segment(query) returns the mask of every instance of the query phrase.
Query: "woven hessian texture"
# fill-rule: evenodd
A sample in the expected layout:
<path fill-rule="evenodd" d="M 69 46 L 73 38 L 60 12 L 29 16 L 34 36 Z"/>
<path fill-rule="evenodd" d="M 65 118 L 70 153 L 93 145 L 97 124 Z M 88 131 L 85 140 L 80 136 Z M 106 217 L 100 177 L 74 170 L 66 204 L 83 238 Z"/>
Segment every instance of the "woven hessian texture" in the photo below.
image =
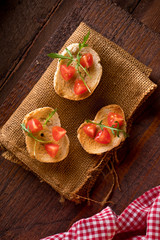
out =
<path fill-rule="evenodd" d="M 98 175 L 105 165 L 105 161 L 108 161 L 109 157 L 104 161 L 100 161 L 102 157 L 86 153 L 82 148 L 77 138 L 77 130 L 80 124 L 86 119 L 93 119 L 97 112 L 104 106 L 111 104 L 117 104 L 121 106 L 125 113 L 127 121 L 130 119 L 135 111 L 139 106 L 154 90 L 156 86 L 148 77 L 152 69 L 150 69 L 138 61 L 118 46 L 88 27 L 82 22 L 60 51 L 70 44 L 83 41 L 83 37 L 90 29 L 90 36 L 87 44 L 94 49 L 100 56 L 103 72 L 100 83 L 93 94 L 87 99 L 80 101 L 73 101 L 61 98 L 55 92 L 53 86 L 53 81 L 57 60 L 54 60 L 50 65 L 41 78 L 1 130 L 0 139 L 2 145 L 6 150 L 3 156 L 12 161 L 21 162 L 29 169 L 50 185 L 63 196 L 71 200 L 76 201 L 76 194 L 80 193 L 84 195 L 90 190 Z M 70 142 L 70 152 L 66 159 L 61 162 L 49 164 L 41 163 L 36 160 L 30 158 L 26 150 L 25 141 L 20 124 L 27 113 L 37 108 L 47 106 L 54 108 L 58 108 L 58 113 L 61 121 L 62 127 L 66 129 Z"/>

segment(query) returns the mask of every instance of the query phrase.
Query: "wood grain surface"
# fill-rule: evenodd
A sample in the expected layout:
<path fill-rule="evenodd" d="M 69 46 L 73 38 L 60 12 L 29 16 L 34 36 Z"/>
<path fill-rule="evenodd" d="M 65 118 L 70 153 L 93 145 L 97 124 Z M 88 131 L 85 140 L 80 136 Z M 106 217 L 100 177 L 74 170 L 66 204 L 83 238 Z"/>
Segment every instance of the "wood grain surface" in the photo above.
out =
<path fill-rule="evenodd" d="M 26 55 L 14 51 L 10 59 L 8 58 L 8 65 L 7 69 L 9 73 L 6 78 L 6 71 L 4 68 L 3 75 L 4 77 L 1 83 L 2 89 L 1 88 L 0 99 L 1 108 L 0 127 L 4 124 L 36 83 L 51 61 L 46 54 L 52 51 L 58 51 L 82 20 L 83 21 L 103 35 L 119 45 L 146 65 L 152 68 L 151 80 L 158 84 L 158 88 L 142 107 L 138 111 L 135 116 L 130 136 L 127 140 L 122 149 L 118 150 L 118 157 L 120 162 L 116 167 L 121 186 L 121 192 L 116 186 L 110 200 L 113 202 L 109 204 L 116 213 L 120 214 L 131 201 L 151 188 L 160 184 L 160 115 L 159 111 L 160 107 L 160 42 L 158 13 L 156 13 L 156 21 L 151 23 L 151 14 L 153 14 L 152 5 L 155 10 L 158 3 L 150 0 L 150 4 L 146 4 L 146 1 L 128 1 L 128 5 L 123 5 L 124 1 L 116 1 L 124 10 L 110 1 L 98 0 L 89 1 L 89 0 L 74 1 L 55 1 L 49 6 L 49 0 L 43 11 L 45 16 L 41 19 L 48 19 L 35 26 L 29 40 L 31 46 Z M 28 240 L 33 239 L 37 240 L 43 237 L 67 230 L 76 220 L 93 215 L 103 208 L 97 204 L 93 203 L 89 205 L 85 202 L 77 206 L 72 202 L 66 201 L 60 204 L 60 196 L 50 186 L 45 183 L 41 183 L 38 178 L 31 173 L 23 169 L 19 166 L 7 161 L 2 157 L 0 157 L 0 219 L 1 223 L 0 230 L 0 239 L 4 240 L 13 239 L 19 240 L 24 239 Z M 102 200 L 107 187 L 105 183 L 106 174 L 105 169 L 99 177 L 91 193 L 90 197 L 97 200 Z M 154 32 L 142 23 L 135 19 L 132 15 L 144 21 L 146 25 L 152 24 Z M 19 63 L 14 70 L 13 63 L 16 59 L 20 59 L 15 63 Z M 140 9 L 144 9 L 143 14 L 140 14 Z M 20 26 L 20 32 L 24 31 Z M 16 1 L 22 4 L 23 1 Z M 38 12 L 35 10 L 35 17 Z M 133 14 L 127 13 L 126 10 Z"/>
<path fill-rule="evenodd" d="M 8 5 L 8 1 L 2 1 L 0 11 L 1 21 L 1 25 L 0 23 L 2 37 L 0 39 L 1 53 L 0 58 L 1 68 L 0 75 L 0 79 L 5 78 L 5 74 L 9 75 L 16 65 L 20 60 L 21 56 L 25 54 L 26 51 L 29 47 L 32 44 L 33 40 L 40 30 L 44 25 L 52 12 L 54 12 L 60 1 L 54 0 L 48 0 L 46 5 L 42 1 L 38 1 L 38 5 L 36 0 L 30 1 L 31 0 L 23 1 L 19 1 L 15 0 L 9 3 Z M 8 58 L 4 57 L 8 54 Z"/>

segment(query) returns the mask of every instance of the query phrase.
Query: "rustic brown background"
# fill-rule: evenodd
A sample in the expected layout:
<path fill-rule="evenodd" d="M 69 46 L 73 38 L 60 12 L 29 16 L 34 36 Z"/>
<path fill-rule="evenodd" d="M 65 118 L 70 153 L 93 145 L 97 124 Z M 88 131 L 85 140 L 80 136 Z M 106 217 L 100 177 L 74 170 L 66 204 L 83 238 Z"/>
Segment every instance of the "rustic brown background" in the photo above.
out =
<path fill-rule="evenodd" d="M 111 1 L 97 0 L 90 1 L 66 0 L 53 1 L 49 0 L 45 1 L 39 0 L 22 0 L 4 1 L 0 0 L 0 47 L 1 51 L 0 60 L 0 84 L 1 88 L 0 97 L 1 111 L 0 126 L 2 126 L 15 110 L 41 76 L 49 64 L 51 60 L 46 57 L 46 54 L 51 51 L 58 51 L 82 20 L 106 37 L 118 44 L 142 62 L 153 69 L 151 76 L 152 81 L 158 84 L 158 88 L 156 91 L 136 114 L 130 137 L 124 146 L 118 153 L 121 163 L 117 168 L 122 188 L 121 192 L 116 188 L 111 199 L 114 203 L 110 205 L 117 214 L 120 214 L 127 205 L 134 199 L 146 191 L 160 183 L 160 116 L 159 112 L 160 106 L 160 92 L 159 88 L 160 80 L 160 27 L 160 0 L 115 0 Z M 36 239 L 67 230 L 72 223 L 81 218 L 90 216 L 101 210 L 100 205 L 92 204 L 89 206 L 85 203 L 78 205 L 68 201 L 62 204 L 59 203 L 60 196 L 51 187 L 44 183 L 40 183 L 38 179 L 31 173 L 12 163 L 6 161 L 4 158 L 0 157 L 0 220 L 1 224 L 0 231 L 0 239 Z M 99 177 L 90 197 L 96 199 L 101 199 L 106 189 L 105 182 L 105 172 Z"/>

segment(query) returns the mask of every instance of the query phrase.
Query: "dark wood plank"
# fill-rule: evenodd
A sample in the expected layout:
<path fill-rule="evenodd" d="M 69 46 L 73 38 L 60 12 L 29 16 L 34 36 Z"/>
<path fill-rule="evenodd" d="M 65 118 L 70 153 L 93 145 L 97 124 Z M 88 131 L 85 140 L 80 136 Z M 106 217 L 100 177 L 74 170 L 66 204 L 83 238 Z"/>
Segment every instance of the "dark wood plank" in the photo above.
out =
<path fill-rule="evenodd" d="M 47 21 L 41 29 L 39 29 L 37 34 L 33 40 L 31 42 L 29 46 L 26 50 L 24 54 L 20 52 L 19 58 L 19 62 L 15 62 L 17 63 L 17 65 L 15 64 L 13 68 L 11 66 L 11 70 L 9 70 L 10 74 L 1 79 L 0 88 L 1 90 L 3 87 L 3 96 L 5 99 L 5 91 L 6 93 L 5 83 L 8 82 L 7 89 L 10 91 L 16 85 L 19 78 L 21 78 L 24 73 L 28 68 L 39 52 L 43 46 L 44 46 L 48 39 L 54 31 L 56 31 L 57 27 L 59 24 L 64 18 L 68 12 L 72 11 L 72 7 L 73 7 L 76 1 L 74 0 L 66 1 L 68 0 L 63 0 L 56 8 L 52 13 Z M 4 56 L 4 61 L 8 61 L 8 55 Z M 8 47 L 7 45 L 6 48 Z"/>
<path fill-rule="evenodd" d="M 49 20 L 50 22 L 49 26 L 54 25 L 54 22 L 58 24 L 58 19 L 62 19 L 69 10 L 71 10 L 75 2 L 76 1 L 55 0 L 54 2 L 49 0 L 46 1 L 45 6 L 41 7 L 44 2 L 40 0 L 34 2 L 30 0 L 26 1 L 19 1 L 15 0 L 11 2 L 2 1 L 0 2 L 1 32 L 2 37 L 0 40 L 0 45 L 3 50 L 1 55 L 0 62 L 1 70 L 0 68 L 1 75 L 0 86 L 2 87 L 12 76 L 16 71 L 16 80 L 24 72 L 42 47 L 48 38 L 48 29 L 46 26 Z M 134 16 L 148 26 L 153 30 L 159 32 L 159 27 L 160 15 L 159 0 L 155 1 L 151 0 L 150 1 L 142 0 L 113 0 L 113 2 L 117 4 L 121 7 L 128 11 L 129 13 L 133 13 Z M 24 35 L 24 31 L 18 31 L 22 28 L 27 29 L 31 24 L 32 28 Z M 29 6 L 34 5 L 34 7 L 30 9 L 30 11 L 25 11 L 27 5 Z M 61 14 L 57 14 L 58 7 L 61 7 Z M 36 23 L 32 24 L 32 17 Z M 54 26 L 52 26 L 52 31 L 54 31 Z M 8 51 L 8 49 L 12 49 L 12 52 Z M 56 17 L 52 18 L 55 13 Z M 14 47 L 16 42 L 16 48 Z M 54 19 L 56 21 L 51 21 Z M 25 64 L 22 63 L 25 61 Z"/>
<path fill-rule="evenodd" d="M 160 1 L 158 0 L 113 0 L 113 2 L 130 13 L 131 13 L 133 17 L 137 19 L 150 28 L 151 30 L 159 33 L 160 31 Z"/>
<path fill-rule="evenodd" d="M 139 4 L 135 10 L 134 9 L 133 16 L 138 19 L 154 31 L 160 33 L 160 1 L 158 0 L 149 0 L 151 1 L 145 0 L 141 0 Z"/>
<path fill-rule="evenodd" d="M 12 1 L 0 1 L 0 20 L 1 18 L 0 25 L 1 34 L 0 43 L 1 52 L 0 59 L 0 87 L 5 80 L 14 69 L 28 49 L 40 31 L 49 19 L 51 14 L 53 14 L 56 9 L 62 1 L 60 0 L 49 0 L 45 1 L 45 5 L 43 0 L 36 1 L 36 0 L 31 1 L 29 0 L 25 1 L 21 0 L 16 0 Z"/>
<path fill-rule="evenodd" d="M 160 61 L 160 51 L 159 47 L 160 41 L 160 36 L 152 32 L 147 28 L 135 20 L 127 13 L 114 5 L 109 1 L 82 1 L 76 2 L 71 11 L 66 15 L 65 20 L 61 19 L 57 29 L 23 76 L 15 81 L 13 85 L 9 81 L 0 95 L 1 107 L 0 125 L 2 126 L 21 102 L 38 80 L 49 64 L 51 60 L 47 58 L 46 53 L 53 51 L 58 51 L 81 21 L 84 21 L 96 30 L 113 41 L 117 43 L 144 63 L 152 67 L 153 71 L 151 76 L 154 82 L 160 85 L 160 71 L 159 67 Z M 40 183 L 38 179 L 31 173 L 26 171 L 12 163 L 5 161 L 1 156 L 0 167 L 0 175 L 2 182 L 0 189 L 0 205 L 1 217 L 0 238 L 5 240 L 12 239 L 38 239 L 59 232 L 65 231 L 70 227 L 72 223 L 81 218 L 91 216 L 99 211 L 103 208 L 93 202 L 89 207 L 86 202 L 76 206 L 73 202 L 65 201 L 62 205 L 59 201 L 60 197 L 51 187 L 44 183 Z M 160 151 L 159 147 L 160 137 L 160 118 L 159 114 L 160 100 L 160 88 L 151 96 L 144 109 L 144 105 L 135 118 L 130 137 L 122 149 L 117 153 L 121 164 L 116 168 L 120 178 L 122 191 L 120 192 L 116 187 L 111 199 L 113 201 L 112 208 L 118 214 L 135 198 L 156 185 L 160 183 L 159 166 L 159 161 Z M 91 197 L 98 200 L 102 199 L 107 189 L 107 180 L 104 176 L 106 172 L 104 168 L 104 173 L 98 179 L 91 193 Z"/>
<path fill-rule="evenodd" d="M 113 0 L 113 3 L 117 3 L 116 4 L 130 13 L 132 13 L 138 5 L 141 0 Z"/>

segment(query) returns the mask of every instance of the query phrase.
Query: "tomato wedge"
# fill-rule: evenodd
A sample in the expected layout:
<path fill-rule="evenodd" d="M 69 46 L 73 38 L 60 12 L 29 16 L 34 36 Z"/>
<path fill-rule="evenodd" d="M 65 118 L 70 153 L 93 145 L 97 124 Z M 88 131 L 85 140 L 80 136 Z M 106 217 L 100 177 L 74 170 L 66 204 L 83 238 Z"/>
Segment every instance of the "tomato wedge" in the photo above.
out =
<path fill-rule="evenodd" d="M 74 92 L 76 95 L 80 95 L 88 91 L 88 90 L 83 81 L 79 79 L 76 79 L 74 86 Z"/>
<path fill-rule="evenodd" d="M 52 135 L 54 139 L 54 140 L 58 141 L 66 134 L 66 130 L 59 126 L 54 126 L 52 129 Z"/>
<path fill-rule="evenodd" d="M 110 134 L 106 128 L 103 128 L 103 130 L 101 130 L 98 132 L 97 133 L 95 137 L 95 141 L 102 144 L 106 144 L 110 143 L 111 139 L 111 138 Z"/>
<path fill-rule="evenodd" d="M 85 68 L 85 67 L 88 68 L 92 66 L 93 64 L 93 57 L 91 53 L 87 53 L 83 55 L 82 56 L 80 60 L 80 64 Z"/>
<path fill-rule="evenodd" d="M 110 126 L 114 125 L 114 127 L 117 127 L 118 124 L 119 123 L 119 128 L 120 127 L 122 126 L 124 121 L 122 116 L 116 113 L 112 112 L 111 111 L 108 115 L 107 119 L 108 121 L 108 125 Z M 116 122 L 117 122 L 118 122 L 117 124 Z"/>
<path fill-rule="evenodd" d="M 75 72 L 75 68 L 72 66 L 68 66 L 64 64 L 63 63 L 60 67 L 60 71 L 62 76 L 65 81 L 68 81 L 69 80 L 74 76 Z"/>
<path fill-rule="evenodd" d="M 96 125 L 91 123 L 84 125 L 83 129 L 84 131 L 89 137 L 94 138 L 96 133 Z"/>
<path fill-rule="evenodd" d="M 53 158 L 55 157 L 59 149 L 59 145 L 51 143 L 47 143 L 49 144 L 45 144 L 45 148 L 48 154 Z"/>
<path fill-rule="evenodd" d="M 29 129 L 32 133 L 36 133 L 43 129 L 43 127 L 39 120 L 34 118 L 32 119 L 31 119 L 27 122 L 26 126 L 27 130 L 29 127 Z"/>

